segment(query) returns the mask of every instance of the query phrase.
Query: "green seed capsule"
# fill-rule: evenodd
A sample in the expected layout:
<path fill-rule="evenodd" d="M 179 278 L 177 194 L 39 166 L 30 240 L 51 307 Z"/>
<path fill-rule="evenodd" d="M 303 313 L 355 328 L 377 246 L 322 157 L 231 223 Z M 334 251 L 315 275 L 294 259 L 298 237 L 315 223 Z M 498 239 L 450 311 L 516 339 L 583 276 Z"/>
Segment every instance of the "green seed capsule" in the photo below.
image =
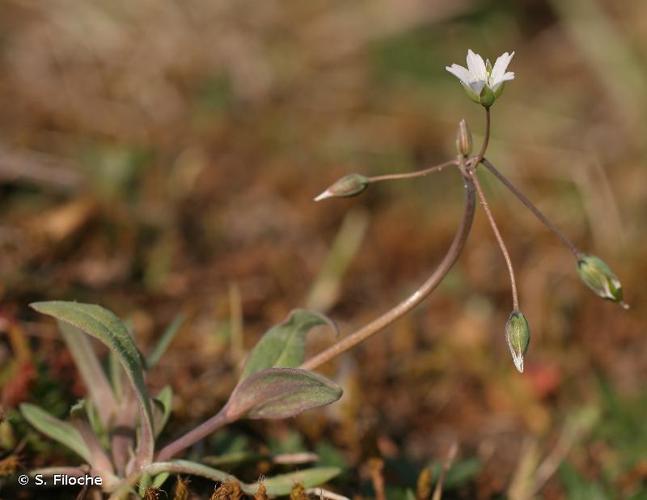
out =
<path fill-rule="evenodd" d="M 519 311 L 513 311 L 508 318 L 505 328 L 506 341 L 507 341 L 515 366 L 519 372 L 523 373 L 524 367 L 524 356 L 527 351 L 530 340 L 530 329 L 527 321 L 524 315 Z"/>
<path fill-rule="evenodd" d="M 338 180 L 315 198 L 313 199 L 316 201 L 320 201 L 328 198 L 339 197 L 349 197 L 354 196 L 364 191 L 368 187 L 369 179 L 362 175 L 354 173 L 345 176 Z"/>
<path fill-rule="evenodd" d="M 580 277 L 585 284 L 599 296 L 603 298 L 618 303 L 625 308 L 629 307 L 623 302 L 623 292 L 621 283 L 617 277 L 604 261 L 595 256 L 589 255 L 582 255 L 577 263 L 577 270 Z"/>

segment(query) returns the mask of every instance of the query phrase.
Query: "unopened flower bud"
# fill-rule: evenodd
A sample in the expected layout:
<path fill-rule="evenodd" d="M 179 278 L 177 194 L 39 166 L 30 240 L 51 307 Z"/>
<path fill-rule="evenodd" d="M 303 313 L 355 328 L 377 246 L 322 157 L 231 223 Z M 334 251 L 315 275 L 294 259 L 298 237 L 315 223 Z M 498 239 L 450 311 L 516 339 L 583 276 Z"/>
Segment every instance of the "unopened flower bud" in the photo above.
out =
<path fill-rule="evenodd" d="M 471 132 L 467 123 L 463 118 L 459 123 L 458 134 L 457 132 L 456 143 L 457 152 L 463 157 L 467 157 L 471 154 L 473 145 L 472 136 Z"/>
<path fill-rule="evenodd" d="M 519 311 L 515 310 L 510 314 L 505 327 L 506 340 L 510 350 L 515 366 L 519 372 L 523 373 L 524 369 L 524 356 L 528 348 L 530 340 L 530 329 L 527 321 L 524 315 Z"/>
<path fill-rule="evenodd" d="M 328 198 L 339 197 L 349 197 L 354 196 L 364 191 L 368 187 L 369 179 L 362 175 L 354 173 L 344 176 L 329 187 L 323 192 L 313 199 L 316 201 L 320 201 Z"/>
<path fill-rule="evenodd" d="M 577 262 L 577 270 L 580 277 L 585 284 L 599 296 L 603 298 L 617 303 L 628 310 L 628 305 L 624 303 L 622 286 L 618 278 L 611 270 L 608 265 L 596 256 L 588 255 L 582 255 Z"/>

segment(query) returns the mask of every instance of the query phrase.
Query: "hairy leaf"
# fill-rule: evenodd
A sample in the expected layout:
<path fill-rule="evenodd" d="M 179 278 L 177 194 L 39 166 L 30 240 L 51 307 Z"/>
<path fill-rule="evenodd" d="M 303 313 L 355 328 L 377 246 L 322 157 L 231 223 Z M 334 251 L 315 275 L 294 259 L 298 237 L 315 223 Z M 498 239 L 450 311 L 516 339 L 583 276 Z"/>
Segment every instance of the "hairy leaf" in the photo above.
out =
<path fill-rule="evenodd" d="M 250 418 L 254 419 L 265 418 L 274 419 L 291 417 L 309 409 L 327 405 L 339 399 L 342 394 L 341 388 L 333 382 L 322 376 L 306 370 L 291 368 L 269 368 L 254 374 L 244 380 L 236 387 L 223 411 L 228 419 Z"/>
<path fill-rule="evenodd" d="M 318 313 L 302 309 L 298 309 L 291 312 L 287 319 L 282 323 L 273 327 L 267 331 L 251 352 L 246 363 L 241 376 L 242 380 L 253 374 L 265 369 L 275 367 L 297 367 L 303 362 L 305 354 L 305 338 L 308 332 L 315 326 L 328 324 L 336 331 L 336 327 L 330 319 Z"/>
<path fill-rule="evenodd" d="M 72 450 L 84 459 L 87 463 L 91 463 L 91 454 L 81 435 L 74 426 L 55 417 L 41 408 L 35 405 L 27 403 L 22 403 L 19 408 L 22 414 L 29 423 L 39 431 L 54 440 L 62 444 Z"/>
<path fill-rule="evenodd" d="M 31 303 L 31 307 L 41 313 L 46 314 L 71 325 L 100 340 L 117 355 L 136 393 L 140 409 L 140 428 L 137 456 L 138 464 L 149 463 L 153 458 L 154 445 L 150 399 L 144 381 L 144 376 L 141 356 L 125 326 L 118 317 L 108 310 L 98 305 L 59 301 Z"/>

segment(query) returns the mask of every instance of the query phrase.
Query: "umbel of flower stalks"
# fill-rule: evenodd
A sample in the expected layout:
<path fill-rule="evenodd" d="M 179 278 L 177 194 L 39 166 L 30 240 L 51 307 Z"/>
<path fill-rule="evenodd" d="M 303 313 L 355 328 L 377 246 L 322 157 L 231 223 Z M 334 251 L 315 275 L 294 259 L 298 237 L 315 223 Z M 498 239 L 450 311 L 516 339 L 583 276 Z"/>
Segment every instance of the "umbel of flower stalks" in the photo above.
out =
<path fill-rule="evenodd" d="M 595 293 L 602 298 L 608 300 L 616 302 L 627 310 L 628 306 L 623 300 L 623 293 L 622 286 L 618 278 L 604 261 L 597 257 L 592 255 L 583 255 L 578 259 L 577 266 L 577 270 L 580 277 L 585 284 Z"/>
<path fill-rule="evenodd" d="M 505 327 L 505 332 L 506 340 L 512 356 L 515 366 L 519 372 L 523 373 L 524 369 L 524 357 L 528 349 L 530 340 L 530 329 L 527 321 L 524 315 L 519 311 L 515 310 L 510 315 Z"/>

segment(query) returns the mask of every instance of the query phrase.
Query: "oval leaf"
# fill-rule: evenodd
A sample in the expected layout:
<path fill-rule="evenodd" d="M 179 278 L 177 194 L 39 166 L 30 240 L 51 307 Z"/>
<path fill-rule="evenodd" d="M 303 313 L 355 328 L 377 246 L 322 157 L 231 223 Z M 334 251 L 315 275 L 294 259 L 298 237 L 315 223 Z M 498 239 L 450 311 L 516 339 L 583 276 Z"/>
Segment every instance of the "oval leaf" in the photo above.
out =
<path fill-rule="evenodd" d="M 142 360 L 139 352 L 125 326 L 118 317 L 108 310 L 97 305 L 60 301 L 30 303 L 32 308 L 39 312 L 53 317 L 59 320 L 70 324 L 101 341 L 117 355 L 135 391 L 139 402 L 141 430 L 137 454 L 139 464 L 150 463 L 153 457 L 154 445 L 150 400 L 144 381 Z"/>
<path fill-rule="evenodd" d="M 275 367 L 296 367 L 302 364 L 305 354 L 305 338 L 308 332 L 315 326 L 327 324 L 337 332 L 335 324 L 328 318 L 318 313 L 302 309 L 298 309 L 291 312 L 286 320 L 282 323 L 273 327 L 267 331 L 251 352 L 246 363 L 241 376 L 242 380 L 253 374 L 265 369 Z"/>
<path fill-rule="evenodd" d="M 72 450 L 84 459 L 89 464 L 93 461 L 90 452 L 81 435 L 74 426 L 55 417 L 38 406 L 26 403 L 20 405 L 20 411 L 27 421 L 36 429 L 50 438 L 62 444 Z"/>
<path fill-rule="evenodd" d="M 309 409 L 327 405 L 339 399 L 342 394 L 342 390 L 337 384 L 322 376 L 306 370 L 291 368 L 270 368 L 254 374 L 244 380 L 236 387 L 223 411 L 227 418 L 233 420 L 245 417 L 255 419 L 265 418 L 274 419 L 291 417 Z"/>

